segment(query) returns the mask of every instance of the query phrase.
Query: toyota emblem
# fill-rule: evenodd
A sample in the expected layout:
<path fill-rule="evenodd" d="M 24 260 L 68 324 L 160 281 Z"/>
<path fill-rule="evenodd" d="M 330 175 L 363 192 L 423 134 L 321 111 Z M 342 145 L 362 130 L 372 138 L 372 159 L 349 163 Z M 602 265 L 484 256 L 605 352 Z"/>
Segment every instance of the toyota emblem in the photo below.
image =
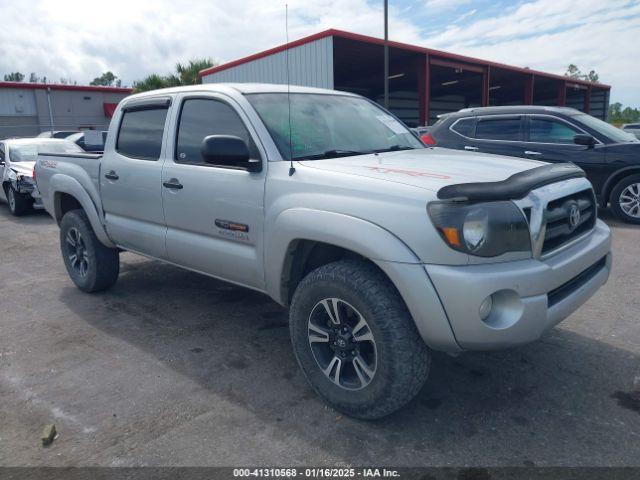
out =
<path fill-rule="evenodd" d="M 576 204 L 572 204 L 570 208 L 569 215 L 569 223 L 571 230 L 575 229 L 578 225 L 580 221 L 581 215 L 581 214 L 580 210 Z"/>

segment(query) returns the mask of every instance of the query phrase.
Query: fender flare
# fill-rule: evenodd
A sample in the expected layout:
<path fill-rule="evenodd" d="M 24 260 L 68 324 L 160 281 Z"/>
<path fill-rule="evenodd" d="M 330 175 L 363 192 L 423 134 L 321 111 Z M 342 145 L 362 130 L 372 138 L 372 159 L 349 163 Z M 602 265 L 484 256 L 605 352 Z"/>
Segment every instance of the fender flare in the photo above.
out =
<path fill-rule="evenodd" d="M 53 206 L 55 214 L 55 219 L 59 222 L 62 216 L 59 198 L 61 193 L 68 194 L 75 198 L 82 207 L 85 212 L 98 239 L 106 246 L 112 248 L 116 248 L 116 246 L 109 237 L 102 223 L 96 206 L 87 192 L 81 184 L 75 179 L 67 175 L 61 174 L 54 174 L 50 179 L 50 185 L 53 192 Z"/>
<path fill-rule="evenodd" d="M 286 262 L 286 257 L 293 242 L 301 240 L 316 241 L 345 248 L 373 261 L 390 261 L 416 264 L 421 263 L 416 254 L 400 239 L 380 226 L 365 220 L 343 214 L 304 208 L 293 208 L 281 212 L 275 219 L 265 236 L 265 252 L 269 252 L 265 257 L 265 279 L 266 289 L 270 296 L 283 304 L 287 304 L 286 291 L 281 281 Z"/>
<path fill-rule="evenodd" d="M 614 178 L 620 174 L 624 172 L 631 171 L 635 171 L 634 173 L 640 174 L 640 165 L 635 166 L 630 166 L 621 168 L 615 171 L 608 176 L 601 190 L 600 195 L 600 206 L 605 208 L 609 201 L 609 196 L 614 186 Z"/>

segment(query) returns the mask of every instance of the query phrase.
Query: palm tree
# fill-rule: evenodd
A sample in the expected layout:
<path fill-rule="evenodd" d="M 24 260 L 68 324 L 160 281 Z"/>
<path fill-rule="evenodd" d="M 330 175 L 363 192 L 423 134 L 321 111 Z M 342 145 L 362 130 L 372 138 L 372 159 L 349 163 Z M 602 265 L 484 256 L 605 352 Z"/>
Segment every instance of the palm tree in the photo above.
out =
<path fill-rule="evenodd" d="M 136 93 L 146 91 L 182 85 L 192 85 L 202 83 L 198 75 L 199 71 L 217 65 L 210 58 L 198 59 L 189 60 L 187 64 L 178 63 L 176 66 L 176 73 L 166 75 L 152 74 L 140 81 L 134 82 L 134 90 Z"/>

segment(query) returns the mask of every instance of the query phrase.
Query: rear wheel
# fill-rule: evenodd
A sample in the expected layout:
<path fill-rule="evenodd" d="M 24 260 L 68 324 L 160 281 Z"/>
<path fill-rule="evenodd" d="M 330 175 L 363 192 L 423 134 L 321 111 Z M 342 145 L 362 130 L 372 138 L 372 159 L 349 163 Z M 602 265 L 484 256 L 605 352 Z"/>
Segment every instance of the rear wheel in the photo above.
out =
<path fill-rule="evenodd" d="M 610 199 L 612 211 L 619 219 L 627 223 L 640 224 L 640 175 L 634 175 L 625 178 L 615 185 L 612 191 Z"/>
<path fill-rule="evenodd" d="M 328 403 L 337 410 L 353 417 L 371 419 L 383 417 L 402 407 L 414 397 L 425 383 L 429 368 L 430 356 L 401 297 L 386 276 L 374 266 L 364 261 L 348 260 L 336 262 L 320 267 L 305 277 L 296 290 L 292 302 L 290 313 L 290 331 L 295 355 L 304 374 L 314 390 Z"/>
<path fill-rule="evenodd" d="M 19 193 L 10 185 L 5 185 L 5 191 L 10 211 L 12 215 L 16 216 L 20 216 L 24 215 L 29 212 L 32 208 L 32 200 L 30 196 L 26 194 Z"/>
<path fill-rule="evenodd" d="M 95 234 L 84 210 L 73 210 L 66 213 L 61 221 L 60 234 L 61 251 L 66 268 L 71 279 L 80 290 L 91 293 L 107 289 L 117 282 L 119 271 L 119 250 L 107 247 L 99 241 Z"/>

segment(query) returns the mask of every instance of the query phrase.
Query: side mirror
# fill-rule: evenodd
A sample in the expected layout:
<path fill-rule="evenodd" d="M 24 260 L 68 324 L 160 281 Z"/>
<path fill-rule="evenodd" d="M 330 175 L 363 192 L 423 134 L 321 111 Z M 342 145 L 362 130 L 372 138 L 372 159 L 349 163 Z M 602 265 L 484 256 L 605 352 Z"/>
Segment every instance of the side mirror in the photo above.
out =
<path fill-rule="evenodd" d="M 590 148 L 594 146 L 596 142 L 595 138 L 591 135 L 587 134 L 576 134 L 574 137 L 574 143 L 578 145 L 581 145 L 586 146 Z"/>
<path fill-rule="evenodd" d="M 243 168 L 251 172 L 256 172 L 261 170 L 261 164 L 260 160 L 252 160 L 249 149 L 245 141 L 239 137 L 227 135 L 212 135 L 204 138 L 201 145 L 201 153 L 203 160 L 207 163 L 214 165 Z"/>

